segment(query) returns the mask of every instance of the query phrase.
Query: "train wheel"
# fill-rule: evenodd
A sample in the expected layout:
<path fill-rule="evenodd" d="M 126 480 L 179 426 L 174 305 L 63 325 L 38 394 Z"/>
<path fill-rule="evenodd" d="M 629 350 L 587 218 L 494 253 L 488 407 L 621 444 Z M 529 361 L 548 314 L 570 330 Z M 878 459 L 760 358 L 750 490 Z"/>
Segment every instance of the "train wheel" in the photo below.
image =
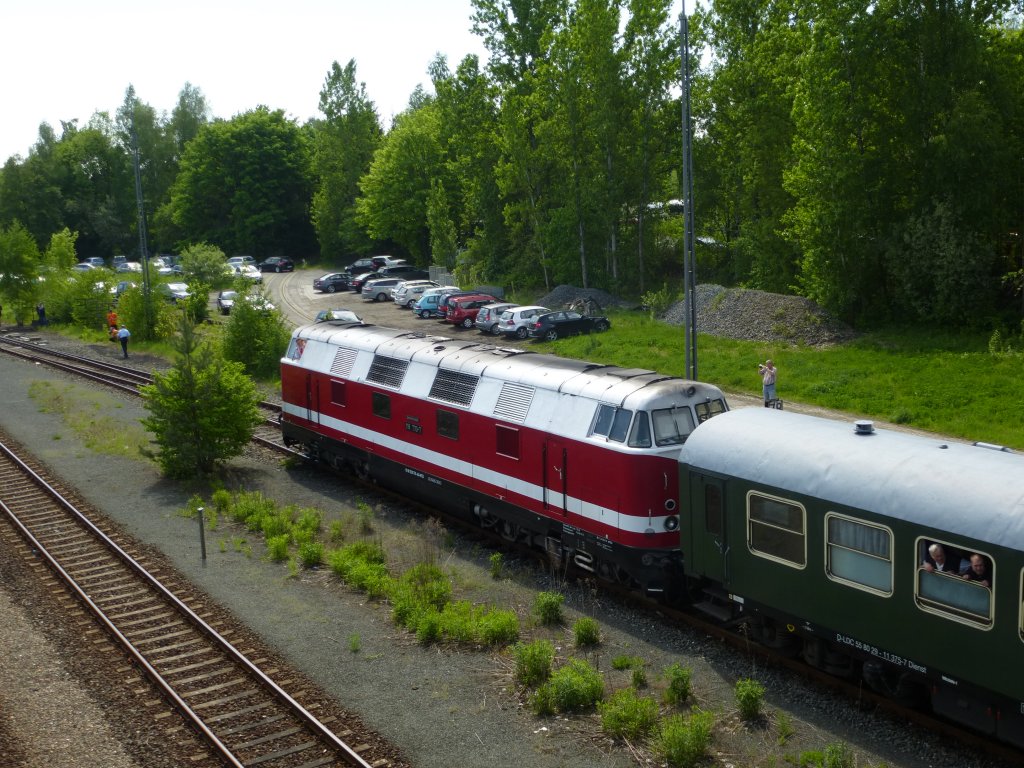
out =
<path fill-rule="evenodd" d="M 354 473 L 360 481 L 368 482 L 371 478 L 368 462 L 364 461 L 353 462 L 352 468 Z"/>
<path fill-rule="evenodd" d="M 509 521 L 503 520 L 500 526 L 500 536 L 510 542 L 515 542 L 519 537 L 521 531 L 520 526 Z"/>
<path fill-rule="evenodd" d="M 921 707 L 928 701 L 928 694 L 925 686 L 908 675 L 877 661 L 865 661 L 863 665 L 863 678 L 871 689 L 895 701 L 904 706 L 913 707 Z"/>

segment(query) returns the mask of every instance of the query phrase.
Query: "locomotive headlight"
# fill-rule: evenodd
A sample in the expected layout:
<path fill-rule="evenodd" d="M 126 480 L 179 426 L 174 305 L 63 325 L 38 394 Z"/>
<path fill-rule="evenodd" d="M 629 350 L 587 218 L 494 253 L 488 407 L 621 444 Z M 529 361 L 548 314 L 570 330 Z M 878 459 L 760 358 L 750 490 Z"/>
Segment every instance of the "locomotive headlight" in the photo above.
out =
<path fill-rule="evenodd" d="M 664 507 L 666 511 L 670 512 L 674 511 L 676 507 L 676 503 L 675 499 L 669 498 L 664 503 Z"/>
<path fill-rule="evenodd" d="M 677 516 L 672 515 L 666 518 L 664 524 L 665 530 L 671 532 L 677 530 L 679 526 L 679 520 Z"/>

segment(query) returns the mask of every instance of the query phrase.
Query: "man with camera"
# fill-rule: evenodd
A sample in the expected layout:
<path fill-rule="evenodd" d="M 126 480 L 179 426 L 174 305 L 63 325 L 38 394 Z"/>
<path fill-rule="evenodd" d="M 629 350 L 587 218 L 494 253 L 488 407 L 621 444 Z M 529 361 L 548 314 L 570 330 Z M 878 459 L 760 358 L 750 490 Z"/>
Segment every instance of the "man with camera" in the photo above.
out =
<path fill-rule="evenodd" d="M 772 360 L 768 359 L 764 364 L 758 364 L 758 370 L 762 377 L 763 387 L 764 408 L 774 408 L 777 399 L 776 392 L 776 386 L 777 370 L 774 365 Z"/>

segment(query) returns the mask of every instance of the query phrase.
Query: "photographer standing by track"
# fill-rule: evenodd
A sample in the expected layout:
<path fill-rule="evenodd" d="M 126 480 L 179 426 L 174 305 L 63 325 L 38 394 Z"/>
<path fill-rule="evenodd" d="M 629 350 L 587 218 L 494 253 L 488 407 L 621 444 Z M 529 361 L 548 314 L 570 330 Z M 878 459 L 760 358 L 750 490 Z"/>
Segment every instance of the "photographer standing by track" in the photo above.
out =
<path fill-rule="evenodd" d="M 758 365 L 758 370 L 762 377 L 763 391 L 764 407 L 769 408 L 776 408 L 778 400 L 776 393 L 776 388 L 777 370 L 770 358 L 765 363 Z"/>

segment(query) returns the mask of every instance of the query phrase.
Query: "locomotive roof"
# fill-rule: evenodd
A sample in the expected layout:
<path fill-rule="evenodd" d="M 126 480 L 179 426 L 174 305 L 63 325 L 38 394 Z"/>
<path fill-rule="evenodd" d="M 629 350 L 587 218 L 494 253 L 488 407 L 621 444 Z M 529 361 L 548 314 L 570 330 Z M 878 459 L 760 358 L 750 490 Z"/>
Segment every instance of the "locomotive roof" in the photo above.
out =
<path fill-rule="evenodd" d="M 722 414 L 698 426 L 681 451 L 680 462 L 713 473 L 744 478 L 767 487 L 819 498 L 827 501 L 1018 549 L 1024 547 L 1024 455 L 983 447 L 877 428 L 864 435 L 851 423 L 750 406 Z"/>
<path fill-rule="evenodd" d="M 298 336 L 390 357 L 409 360 L 481 377 L 493 377 L 504 381 L 581 396 L 616 405 L 639 408 L 655 403 L 659 407 L 665 407 L 673 400 L 679 400 L 681 379 L 645 369 L 616 367 L 513 348 L 498 347 L 491 344 L 364 324 L 335 324 L 327 328 L 322 324 L 304 327 L 295 331 Z M 696 390 L 707 389 L 707 398 L 722 397 L 719 390 L 697 382 L 689 382 Z M 643 392 L 644 403 L 629 404 L 628 397 Z"/>

